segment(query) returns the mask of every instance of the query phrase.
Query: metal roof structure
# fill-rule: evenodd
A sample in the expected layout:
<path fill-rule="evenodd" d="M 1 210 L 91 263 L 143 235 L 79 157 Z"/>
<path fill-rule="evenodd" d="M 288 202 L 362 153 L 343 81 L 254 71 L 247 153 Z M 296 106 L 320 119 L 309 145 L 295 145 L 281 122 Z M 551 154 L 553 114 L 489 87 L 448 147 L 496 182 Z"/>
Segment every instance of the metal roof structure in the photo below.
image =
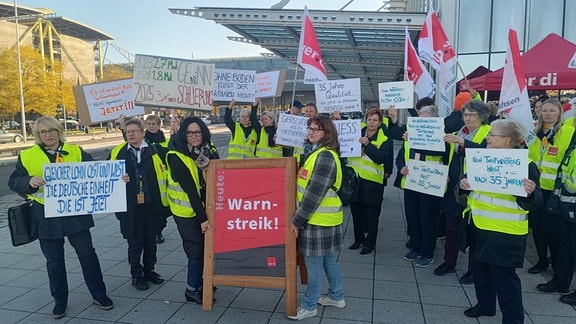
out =
<path fill-rule="evenodd" d="M 364 101 L 378 102 L 378 83 L 402 80 L 403 76 L 405 27 L 408 27 L 411 39 L 416 39 L 426 16 L 426 12 L 352 11 L 320 10 L 310 10 L 309 14 L 313 23 L 329 79 L 361 78 L 362 96 Z M 174 14 L 210 20 L 222 25 L 240 35 L 228 38 L 232 40 L 258 45 L 295 64 L 297 60 L 303 10 L 275 9 L 253 9 L 202 7 L 189 9 L 168 9 Z M 297 82 L 301 84 L 303 72 L 299 72 L 300 77 Z M 287 74 L 287 86 L 292 86 Z"/>
<path fill-rule="evenodd" d="M 88 41 L 103 41 L 115 39 L 112 36 L 86 25 L 67 18 L 56 16 L 54 11 L 47 8 L 31 8 L 18 5 L 18 22 L 24 25 L 33 25 L 39 17 L 50 21 L 59 33 L 65 35 Z M 13 21 L 15 20 L 15 9 L 13 3 L 8 3 L 0 2 L 0 19 L 4 20 Z"/>

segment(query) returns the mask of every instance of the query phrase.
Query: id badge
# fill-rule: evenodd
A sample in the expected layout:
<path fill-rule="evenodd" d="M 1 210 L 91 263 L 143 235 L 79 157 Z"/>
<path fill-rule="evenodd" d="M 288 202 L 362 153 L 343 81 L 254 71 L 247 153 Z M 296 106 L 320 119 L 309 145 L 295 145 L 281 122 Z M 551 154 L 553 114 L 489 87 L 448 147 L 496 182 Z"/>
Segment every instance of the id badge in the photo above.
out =
<path fill-rule="evenodd" d="M 138 195 L 137 193 L 137 203 L 140 204 L 144 204 L 144 195 L 143 193 L 139 193 Z"/>

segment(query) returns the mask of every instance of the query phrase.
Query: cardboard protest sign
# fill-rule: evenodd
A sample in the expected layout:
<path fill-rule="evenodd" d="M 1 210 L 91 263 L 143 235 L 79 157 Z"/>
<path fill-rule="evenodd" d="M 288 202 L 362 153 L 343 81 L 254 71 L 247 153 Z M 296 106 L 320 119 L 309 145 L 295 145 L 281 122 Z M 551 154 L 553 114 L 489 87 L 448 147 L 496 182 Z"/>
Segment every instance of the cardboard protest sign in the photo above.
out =
<path fill-rule="evenodd" d="M 238 102 L 254 102 L 256 89 L 255 87 L 256 73 L 255 71 L 222 69 L 215 69 L 214 73 L 213 90 L 213 100 L 220 101 L 230 101 L 234 99 Z"/>
<path fill-rule="evenodd" d="M 472 190 L 483 191 L 497 193 L 504 193 L 512 195 L 526 197 L 527 194 L 523 186 L 523 179 L 528 178 L 528 168 L 529 162 L 527 149 L 476 149 L 466 148 L 466 155 L 467 178 Z"/>
<path fill-rule="evenodd" d="M 448 171 L 448 167 L 447 165 L 424 161 L 414 160 L 408 160 L 407 165 L 409 172 L 405 180 L 405 188 L 415 191 L 440 197 L 443 197 L 446 190 Z"/>
<path fill-rule="evenodd" d="M 44 164 L 43 169 L 43 177 L 46 182 L 44 187 L 45 211 L 45 217 L 56 217 L 126 211 L 126 185 L 121 178 L 125 172 L 125 161 L 93 161 L 91 162 L 59 163 Z"/>
<path fill-rule="evenodd" d="M 149 113 L 142 106 L 135 106 L 134 101 L 133 83 L 132 79 L 123 79 L 108 82 L 96 83 L 81 85 L 73 87 L 73 91 L 76 103 L 78 114 L 82 125 L 89 125 L 118 119 L 122 113 L 127 117 L 142 115 Z"/>
<path fill-rule="evenodd" d="M 136 105 L 170 108 L 212 111 L 212 96 L 214 72 L 214 64 L 210 64 L 181 59 L 137 54 L 134 61 L 133 79 L 134 85 L 134 100 Z"/>
<path fill-rule="evenodd" d="M 361 111 L 361 98 L 360 81 L 359 77 L 354 79 L 348 79 L 334 80 L 323 82 L 315 83 L 315 95 L 317 107 L 319 113 L 330 113 L 335 111 L 348 112 Z"/>
<path fill-rule="evenodd" d="M 302 116 L 298 116 L 284 113 L 278 115 L 278 124 L 276 132 L 276 139 L 275 144 L 280 145 L 304 148 L 304 142 L 307 137 L 307 122 L 308 118 Z"/>
<path fill-rule="evenodd" d="M 255 98 L 262 98 L 281 97 L 282 91 L 284 85 L 286 70 L 280 70 L 278 71 L 273 71 L 261 73 L 256 73 L 256 85 L 255 83 L 256 91 Z"/>
<path fill-rule="evenodd" d="M 360 157 L 362 152 L 361 151 L 361 145 L 359 141 L 361 134 L 361 119 L 354 119 L 352 120 L 335 120 L 333 121 L 338 133 L 338 138 L 340 145 L 340 149 L 341 157 Z"/>
<path fill-rule="evenodd" d="M 439 117 L 408 117 L 407 128 L 409 148 L 414 149 L 420 149 L 434 151 L 444 152 L 446 148 L 443 140 L 444 132 L 444 119 Z"/>
<path fill-rule="evenodd" d="M 387 108 L 392 105 L 394 105 L 396 109 L 408 109 L 414 107 L 414 86 L 413 81 L 401 81 L 397 82 L 378 83 L 379 96 L 380 108 Z"/>

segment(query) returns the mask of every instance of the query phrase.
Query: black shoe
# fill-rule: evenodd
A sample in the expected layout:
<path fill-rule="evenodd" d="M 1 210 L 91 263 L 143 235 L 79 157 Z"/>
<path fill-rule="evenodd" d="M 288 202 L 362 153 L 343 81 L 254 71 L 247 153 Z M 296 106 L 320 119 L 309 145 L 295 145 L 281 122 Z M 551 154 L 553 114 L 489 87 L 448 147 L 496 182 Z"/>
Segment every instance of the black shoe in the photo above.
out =
<path fill-rule="evenodd" d="M 159 244 L 161 244 L 165 242 L 165 238 L 163 237 L 162 233 L 161 233 L 157 235 L 156 243 Z"/>
<path fill-rule="evenodd" d="M 434 275 L 439 276 L 443 276 L 449 273 L 451 273 L 455 272 L 455 268 L 447 265 L 446 263 L 443 263 L 435 269 L 433 273 Z"/>
<path fill-rule="evenodd" d="M 133 278 L 132 281 L 132 286 L 134 286 L 137 290 L 144 291 L 149 289 L 149 285 L 147 279 L 143 277 L 138 277 L 140 278 Z"/>
<path fill-rule="evenodd" d="M 560 287 L 559 285 L 552 281 L 549 282 L 544 284 L 540 284 L 536 287 L 538 291 L 544 292 L 547 293 L 553 293 L 557 292 L 562 293 L 568 293 L 569 291 L 569 287 Z"/>
<path fill-rule="evenodd" d="M 53 309 L 53 313 L 52 315 L 53 319 L 60 319 L 66 316 L 67 305 L 66 303 L 62 303 L 60 304 L 55 304 L 54 308 Z"/>
<path fill-rule="evenodd" d="M 409 239 L 405 244 L 406 248 L 410 248 L 408 249 L 412 248 L 410 247 L 411 245 L 411 241 Z"/>
<path fill-rule="evenodd" d="M 560 302 L 570 305 L 576 306 L 576 292 L 570 294 L 561 296 L 559 300 L 560 300 Z"/>
<path fill-rule="evenodd" d="M 548 264 L 542 264 L 538 263 L 532 267 L 528 269 L 528 273 L 533 274 L 538 274 L 544 271 L 548 268 Z"/>
<path fill-rule="evenodd" d="M 495 312 L 491 313 L 488 313 L 481 311 L 479 305 L 475 305 L 475 306 L 464 311 L 465 316 L 473 318 L 477 318 L 481 316 L 488 316 L 490 317 L 495 316 Z"/>
<path fill-rule="evenodd" d="M 188 302 L 193 302 L 201 305 L 202 303 L 203 297 L 202 290 L 192 291 L 186 289 L 185 293 L 185 297 Z"/>
<path fill-rule="evenodd" d="M 360 254 L 363 255 L 365 255 L 370 254 L 373 250 L 374 249 L 366 246 L 361 250 Z"/>
<path fill-rule="evenodd" d="M 153 271 L 152 272 L 145 274 L 144 277 L 146 280 L 154 284 L 160 284 L 164 283 L 164 280 L 162 276 L 157 273 Z"/>
<path fill-rule="evenodd" d="M 463 276 L 459 278 L 459 282 L 462 284 L 473 284 L 473 276 L 471 272 L 469 271 L 467 271 Z"/>
<path fill-rule="evenodd" d="M 356 250 L 363 246 L 364 246 L 365 243 L 354 242 L 353 244 L 348 247 L 348 249 L 352 250 Z"/>
<path fill-rule="evenodd" d="M 105 295 L 106 296 L 96 299 L 95 297 L 93 300 L 93 304 L 98 305 L 100 309 L 105 310 L 110 310 L 114 308 L 113 302 L 112 301 L 109 297 Z"/>

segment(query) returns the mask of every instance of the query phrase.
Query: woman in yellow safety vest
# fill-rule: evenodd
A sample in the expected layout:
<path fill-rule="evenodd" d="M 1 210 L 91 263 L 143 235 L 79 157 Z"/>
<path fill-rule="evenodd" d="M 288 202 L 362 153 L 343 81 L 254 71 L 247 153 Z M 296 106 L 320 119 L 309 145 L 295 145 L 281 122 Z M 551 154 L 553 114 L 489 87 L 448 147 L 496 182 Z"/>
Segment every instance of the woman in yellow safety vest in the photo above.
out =
<path fill-rule="evenodd" d="M 236 102 L 235 99 L 231 101 L 227 109 L 226 107 L 224 119 L 226 126 L 230 129 L 231 133 L 228 150 L 227 159 L 238 159 L 255 158 L 255 151 L 261 126 L 258 120 L 257 113 L 258 106 L 260 103 L 260 99 L 256 99 L 251 110 L 245 108 L 240 111 L 240 122 L 235 122 L 232 117 L 232 109 Z"/>
<path fill-rule="evenodd" d="M 318 115 L 307 120 L 308 130 L 307 142 L 312 145 L 313 151 L 306 155 L 297 176 L 297 209 L 292 220 L 292 231 L 298 239 L 298 251 L 304 256 L 308 274 L 308 283 L 304 298 L 297 310 L 297 315 L 287 317 L 294 320 L 300 320 L 318 315 L 316 304 L 341 308 L 346 307 L 341 274 L 337 260 L 337 254 L 341 249 L 343 234 L 343 209 L 341 201 L 337 194 L 342 182 L 342 174 L 339 156 L 339 148 L 338 136 L 334 123 L 326 116 Z M 320 296 L 324 271 L 328 279 L 329 287 L 328 296 Z"/>
<path fill-rule="evenodd" d="M 261 115 L 261 126 L 262 126 L 259 137 L 255 155 L 259 158 L 280 158 L 283 156 L 282 151 L 282 147 L 275 144 L 276 130 L 276 123 L 274 113 L 269 111 L 264 111 Z"/>
<path fill-rule="evenodd" d="M 44 187 L 46 183 L 43 174 L 43 165 L 51 163 L 93 161 L 92 156 L 81 149 L 78 145 L 66 143 L 64 130 L 62 123 L 52 117 L 44 116 L 36 120 L 33 126 L 33 133 L 35 140 L 35 145 L 21 152 L 16 164 L 16 168 L 9 178 L 8 185 L 10 189 L 29 200 L 31 205 L 30 229 L 32 237 L 39 239 L 40 247 L 45 258 L 51 294 L 54 299 L 54 305 L 52 315 L 53 319 L 60 319 L 66 315 L 69 292 L 68 288 L 65 262 L 64 239 L 66 237 L 75 250 L 82 269 L 84 279 L 93 299 L 92 303 L 97 305 L 104 310 L 111 310 L 114 306 L 112 301 L 107 295 L 99 261 L 92 243 L 90 228 L 94 227 L 94 221 L 91 215 L 82 215 L 46 218 L 44 210 Z"/>
<path fill-rule="evenodd" d="M 571 261 L 572 257 L 570 246 L 570 234 L 561 217 L 546 212 L 544 208 L 540 208 L 529 213 L 529 224 L 531 228 L 538 257 L 537 263 L 527 271 L 532 274 L 537 274 L 549 267 L 547 253 L 549 247 L 554 271 L 554 276 L 549 282 L 537 285 L 537 290 L 549 293 L 556 292 L 568 292 L 574 271 Z M 536 162 L 540 169 L 540 184 L 544 201 L 548 200 L 553 191 L 558 170 L 569 146 L 574 133 L 573 124 L 563 125 L 563 111 L 561 103 L 555 98 L 544 99 L 539 111 L 538 122 L 535 130 L 537 138 L 529 147 L 529 158 Z"/>
<path fill-rule="evenodd" d="M 540 175 L 537 164 L 531 161 L 528 166 L 528 178 L 523 180 L 523 187 L 527 195 L 526 197 L 516 196 L 502 192 L 497 193 L 475 190 L 470 191 L 470 184 L 465 176 L 459 182 L 459 195 L 467 195 L 467 209 L 470 213 L 472 230 L 474 241 L 474 248 L 471 252 L 473 278 L 478 303 L 464 312 L 467 317 L 495 316 L 497 298 L 502 314 L 502 323 L 524 323 L 524 312 L 522 300 L 521 282 L 516 272 L 516 268 L 521 268 L 524 262 L 528 229 L 528 211 L 538 208 L 542 205 L 542 195 L 538 184 Z M 507 119 L 493 121 L 487 140 L 487 148 L 498 149 L 514 149 L 519 148 L 524 139 L 524 131 L 522 126 L 519 122 Z"/>
<path fill-rule="evenodd" d="M 182 121 L 179 129 L 170 142 L 167 155 L 168 175 L 168 197 L 171 210 L 183 243 L 183 248 L 188 259 L 188 267 L 187 286 L 185 292 L 186 301 L 202 304 L 202 281 L 204 254 L 204 232 L 213 229 L 207 218 L 205 207 L 205 184 L 203 172 L 208 166 L 210 160 L 219 158 L 216 150 L 211 144 L 211 135 L 207 127 L 199 117 L 188 117 Z"/>
<path fill-rule="evenodd" d="M 385 163 L 389 163 L 388 169 L 391 169 L 393 162 L 393 157 L 390 153 L 391 142 L 385 134 L 381 126 L 382 125 L 383 113 L 379 108 L 371 108 L 366 113 L 366 122 L 361 131 L 361 136 L 359 140 L 362 147 L 362 157 L 348 157 L 348 164 L 357 172 L 359 179 L 359 183 L 357 199 L 351 203 L 351 210 L 353 218 L 354 234 L 354 243 L 348 247 L 352 250 L 358 249 L 363 246 L 360 254 L 365 255 L 371 253 L 375 248 L 378 232 L 379 216 L 380 216 L 385 184 Z"/>

